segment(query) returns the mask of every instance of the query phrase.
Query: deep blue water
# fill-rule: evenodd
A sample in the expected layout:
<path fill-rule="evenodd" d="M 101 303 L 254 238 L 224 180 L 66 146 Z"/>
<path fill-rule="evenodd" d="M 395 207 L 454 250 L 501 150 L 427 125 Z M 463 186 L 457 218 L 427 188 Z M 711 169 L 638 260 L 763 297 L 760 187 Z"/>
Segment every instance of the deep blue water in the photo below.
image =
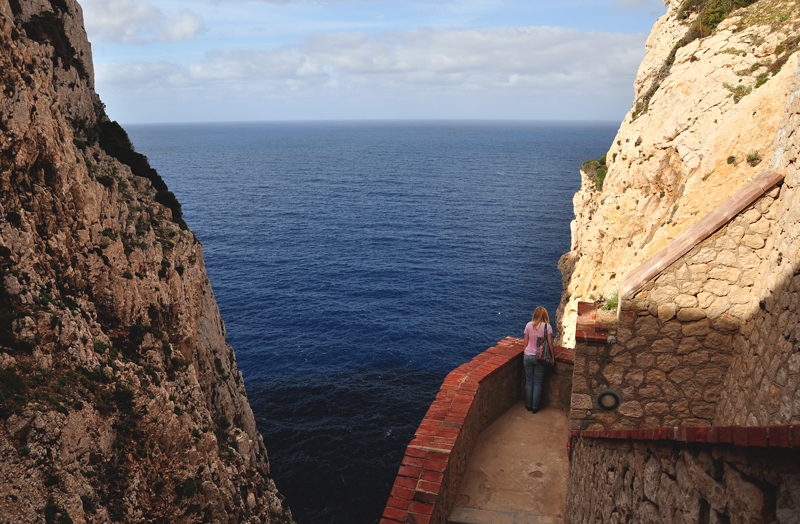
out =
<path fill-rule="evenodd" d="M 618 127 L 609 123 L 357 123 L 284 123 L 127 126 L 137 151 L 144 153 L 182 203 L 187 222 L 203 244 L 208 272 L 246 383 L 249 399 L 269 452 L 273 476 L 300 524 L 377 523 L 405 448 L 447 373 L 506 336 L 520 336 L 536 305 L 545 305 L 553 321 L 561 292 L 561 277 L 556 266 L 559 256 L 569 249 L 573 195 L 580 185 L 579 164 L 606 152 Z"/>

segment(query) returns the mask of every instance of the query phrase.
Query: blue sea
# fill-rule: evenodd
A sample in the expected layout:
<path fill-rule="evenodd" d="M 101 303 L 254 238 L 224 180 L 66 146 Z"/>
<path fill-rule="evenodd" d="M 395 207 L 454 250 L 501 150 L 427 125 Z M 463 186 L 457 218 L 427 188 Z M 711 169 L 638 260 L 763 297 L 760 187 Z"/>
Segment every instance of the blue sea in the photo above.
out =
<path fill-rule="evenodd" d="M 139 125 L 126 126 L 135 148 L 150 160 L 183 205 L 184 217 L 203 245 L 207 267 L 256 419 L 269 451 L 272 475 L 300 524 L 372 524 L 378 522 L 405 449 L 447 373 L 507 336 L 520 336 L 536 305 L 546 306 L 553 321 L 563 285 L 556 261 L 569 249 L 573 194 L 580 188 L 580 163 L 604 155 L 616 134 L 617 123 L 467 122 L 337 122 L 333 123 L 290 123 Z"/>

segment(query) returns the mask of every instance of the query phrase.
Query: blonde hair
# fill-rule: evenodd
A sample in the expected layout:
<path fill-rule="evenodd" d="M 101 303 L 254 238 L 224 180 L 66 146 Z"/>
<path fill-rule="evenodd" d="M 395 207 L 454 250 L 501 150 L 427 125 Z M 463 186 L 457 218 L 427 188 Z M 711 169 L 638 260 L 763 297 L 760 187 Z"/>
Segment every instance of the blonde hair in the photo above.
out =
<path fill-rule="evenodd" d="M 549 324 L 549 316 L 547 310 L 542 306 L 536 308 L 532 318 L 532 326 L 536 329 L 543 323 Z"/>

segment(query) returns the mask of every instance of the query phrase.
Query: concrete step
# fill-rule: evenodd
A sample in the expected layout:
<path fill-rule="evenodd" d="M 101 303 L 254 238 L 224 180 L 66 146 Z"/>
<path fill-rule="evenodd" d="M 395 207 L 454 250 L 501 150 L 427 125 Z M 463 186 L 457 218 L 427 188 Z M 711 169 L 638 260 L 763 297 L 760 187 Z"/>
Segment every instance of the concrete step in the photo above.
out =
<path fill-rule="evenodd" d="M 455 508 L 448 520 L 448 524 L 564 524 L 563 519 L 555 516 L 538 515 L 521 513 L 514 513 L 495 511 L 483 509 Z"/>
<path fill-rule="evenodd" d="M 566 444 L 569 437 L 568 418 L 566 413 L 554 407 L 548 407 L 535 414 L 526 411 L 524 401 L 519 401 L 480 434 L 464 474 L 454 508 L 448 520 L 449 524 L 564 524 L 567 478 L 569 465 Z"/>

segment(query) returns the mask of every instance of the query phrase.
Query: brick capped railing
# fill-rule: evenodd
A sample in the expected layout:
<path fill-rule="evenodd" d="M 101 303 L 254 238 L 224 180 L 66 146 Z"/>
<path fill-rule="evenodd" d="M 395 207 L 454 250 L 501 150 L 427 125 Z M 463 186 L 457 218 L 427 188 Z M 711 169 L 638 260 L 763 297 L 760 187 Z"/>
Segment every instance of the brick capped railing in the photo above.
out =
<path fill-rule="evenodd" d="M 449 373 L 407 448 L 380 523 L 385 524 L 407 523 L 424 524 L 444 524 L 454 505 L 460 482 L 480 432 L 516 403 L 520 396 L 524 382 L 522 368 L 523 339 L 508 337 Z M 571 365 L 574 358 L 574 349 L 555 347 L 556 362 Z"/>
<path fill-rule="evenodd" d="M 597 303 L 589 302 L 578 302 L 578 317 L 576 323 L 575 340 L 578 342 L 583 342 L 605 344 L 607 341 L 608 327 L 601 324 L 598 318 L 598 307 Z"/>
<path fill-rule="evenodd" d="M 774 425 L 772 426 L 713 426 L 703 427 L 687 426 L 626 430 L 573 430 L 570 436 L 575 437 L 635 440 L 661 440 L 693 443 L 726 444 L 745 447 L 777 447 L 781 448 L 800 447 L 800 425 Z"/>

